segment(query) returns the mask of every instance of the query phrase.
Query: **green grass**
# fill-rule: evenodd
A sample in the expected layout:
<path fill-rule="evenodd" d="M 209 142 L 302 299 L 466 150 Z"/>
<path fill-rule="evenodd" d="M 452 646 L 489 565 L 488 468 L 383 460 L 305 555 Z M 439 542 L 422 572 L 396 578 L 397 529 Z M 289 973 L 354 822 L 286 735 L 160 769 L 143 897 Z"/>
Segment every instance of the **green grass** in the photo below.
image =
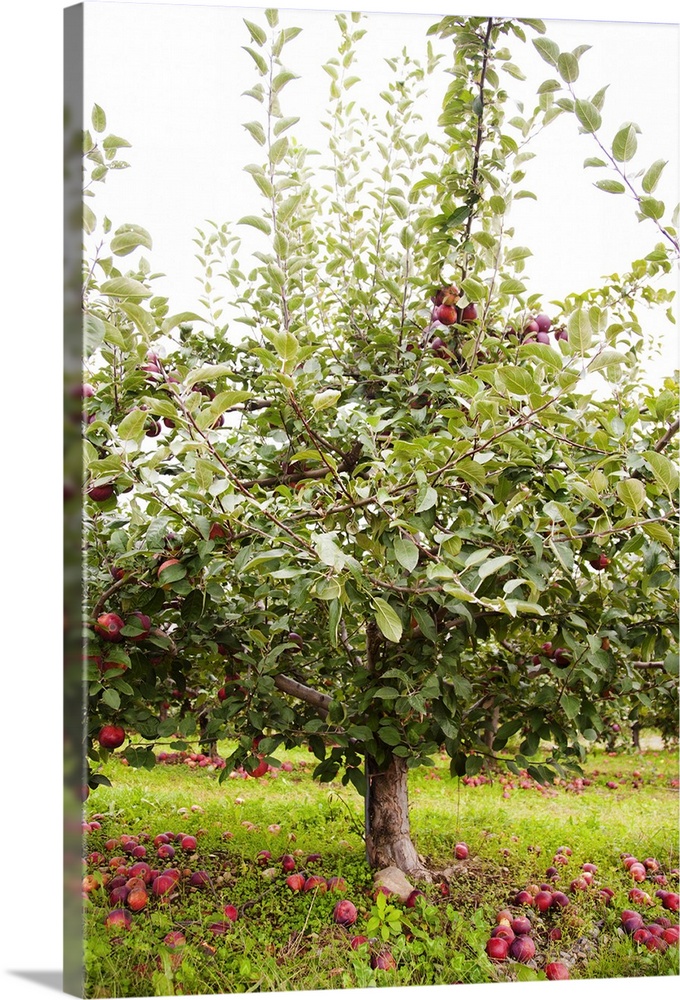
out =
<path fill-rule="evenodd" d="M 173 899 L 163 904 L 154 898 L 132 918 L 131 930 L 113 933 L 103 923 L 111 907 L 104 887 L 89 893 L 85 902 L 88 997 L 111 997 L 355 987 L 493 982 L 544 977 L 543 966 L 567 951 L 572 979 L 672 975 L 678 972 L 678 947 L 654 954 L 621 935 L 619 917 L 633 883 L 620 858 L 622 852 L 657 858 L 676 892 L 678 879 L 668 873 L 678 865 L 677 802 L 677 754 L 669 751 L 627 755 L 592 754 L 585 771 L 590 783 L 579 792 L 562 785 L 543 793 L 534 786 L 504 790 L 505 775 L 474 788 L 449 777 L 445 761 L 409 776 L 413 839 L 433 870 L 455 865 L 447 896 L 436 881 L 413 910 L 388 901 L 385 909 L 376 905 L 362 840 L 363 802 L 352 788 L 312 782 L 313 759 L 304 751 L 291 751 L 292 772 L 279 771 L 275 778 L 217 780 L 218 772 L 179 764 L 134 771 L 113 757 L 106 769 L 114 787 L 100 787 L 88 798 L 87 815 L 102 814 L 101 829 L 88 834 L 88 851 L 120 855 L 103 847 L 108 838 L 170 831 L 198 834 L 199 846 L 195 857 L 178 852 L 173 862 L 184 872 L 206 869 L 213 887 L 193 890 L 184 876 Z M 599 865 L 593 890 L 572 893 L 568 909 L 533 919 L 536 960 L 529 966 L 490 963 L 483 949 L 498 910 L 509 906 L 518 890 L 542 881 L 558 847 L 571 847 L 569 863 L 561 868 L 557 887 L 566 891 L 586 860 Z M 294 893 L 287 887 L 277 858 L 292 852 L 305 872 L 343 876 L 360 916 L 351 932 L 333 923 L 332 910 L 339 896 L 326 892 Z M 351 950 L 349 939 L 368 930 L 388 946 L 398 964 L 395 970 L 372 970 L 367 946 Z M 239 908 L 239 918 L 224 935 L 213 935 L 209 928 L 229 902 Z M 187 945 L 173 953 L 162 943 L 169 930 L 183 930 Z M 272 851 L 274 876 L 267 878 L 255 857 L 262 849 Z M 454 845 L 463 839 L 471 849 L 468 862 L 454 864 Z M 611 906 L 605 906 L 596 890 L 605 885 L 615 891 Z M 672 916 L 655 899 L 648 916 Z M 322 860 L 306 864 L 306 854 L 319 852 Z M 550 929 L 559 926 L 562 940 L 550 940 Z M 652 896 L 657 886 L 647 881 L 643 886 Z M 104 864 L 98 874 L 112 874 Z M 528 909 L 511 906 L 516 915 Z"/>

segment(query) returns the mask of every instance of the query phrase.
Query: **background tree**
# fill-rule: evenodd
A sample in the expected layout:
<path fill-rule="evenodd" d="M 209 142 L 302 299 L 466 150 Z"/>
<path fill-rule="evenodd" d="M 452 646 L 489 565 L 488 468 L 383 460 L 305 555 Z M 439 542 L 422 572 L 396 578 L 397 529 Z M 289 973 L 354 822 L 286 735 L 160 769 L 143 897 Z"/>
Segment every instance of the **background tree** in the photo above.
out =
<path fill-rule="evenodd" d="M 123 258 L 151 248 L 151 236 L 138 226 L 99 222 L 86 203 L 85 226 L 96 247 L 85 273 L 87 375 L 85 431 L 91 784 L 106 780 L 100 765 L 122 741 L 130 765 L 152 767 L 159 742 L 181 749 L 198 732 L 204 742 L 239 734 L 231 760 L 259 773 L 276 762 L 277 748 L 308 744 L 318 759 L 317 778 L 350 782 L 365 796 L 368 861 L 428 875 L 409 834 L 407 775 L 445 747 L 454 775 L 473 775 L 489 760 L 546 781 L 583 761 L 586 746 L 609 732 L 609 706 L 624 699 L 631 718 L 652 704 L 656 688 L 677 703 L 676 387 L 670 378 L 660 392 L 646 386 L 638 368 L 646 334 L 637 313 L 639 302 L 667 305 L 673 294 L 658 286 L 678 256 L 677 232 L 653 194 L 664 164 L 633 172 L 637 126 L 625 124 L 609 146 L 600 136 L 604 90 L 589 98 L 577 94 L 579 60 L 587 47 L 562 54 L 538 20 L 446 17 L 430 31 L 447 43 L 422 65 L 404 53 L 395 58 L 380 117 L 352 101 L 353 63 L 363 32 L 360 15 L 338 15 L 339 50 L 324 66 L 330 80 L 327 157 L 319 168 L 296 139 L 284 92 L 293 78 L 282 55 L 300 29 L 282 27 L 271 9 L 263 26 L 246 20 L 256 117 L 244 125 L 253 138 L 256 161 L 245 168 L 262 194 L 262 211 L 238 221 L 262 235 L 251 263 L 243 265 L 235 228 L 211 223 L 196 233 L 203 288 L 197 310 L 170 316 L 145 256 L 125 272 Z M 514 245 L 510 206 L 521 195 L 532 135 L 564 114 L 573 114 L 599 154 L 587 160 L 606 193 L 628 193 L 658 242 L 625 273 L 558 303 L 543 304 L 522 279 L 529 248 Z M 532 114 L 507 118 L 503 73 L 521 75 L 507 45 L 525 42 L 527 32 L 556 75 L 542 86 Z M 105 114 L 96 106 L 84 148 L 92 182 L 103 180 L 127 142 L 106 132 Z M 451 73 L 436 139 L 421 131 L 421 109 L 442 59 Z M 235 289 L 229 305 L 221 292 L 225 281 Z M 582 379 L 599 373 L 597 390 Z"/>

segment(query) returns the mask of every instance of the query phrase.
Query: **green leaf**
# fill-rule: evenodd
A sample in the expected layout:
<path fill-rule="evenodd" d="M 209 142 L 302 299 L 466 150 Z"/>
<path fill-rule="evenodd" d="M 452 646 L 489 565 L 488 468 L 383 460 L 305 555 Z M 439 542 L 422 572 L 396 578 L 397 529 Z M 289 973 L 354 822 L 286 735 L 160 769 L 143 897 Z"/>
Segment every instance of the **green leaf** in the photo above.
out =
<path fill-rule="evenodd" d="M 265 76 L 268 72 L 268 65 L 266 60 L 263 55 L 250 47 L 246 46 L 241 46 L 252 58 L 261 74 Z"/>
<path fill-rule="evenodd" d="M 628 365 L 628 360 L 625 355 L 613 349 L 605 348 L 596 355 L 588 365 L 588 372 L 596 372 L 613 366 L 617 366 L 623 364 Z"/>
<path fill-rule="evenodd" d="M 520 280 L 512 278 L 506 278 L 500 283 L 499 290 L 500 294 L 507 295 L 520 295 L 526 291 L 526 285 Z"/>
<path fill-rule="evenodd" d="M 223 377 L 233 373 L 233 366 L 229 364 L 224 363 L 215 365 L 206 365 L 199 368 L 191 370 L 186 376 L 184 381 L 187 388 L 191 388 L 196 384 L 200 382 L 213 382 Z"/>
<path fill-rule="evenodd" d="M 106 705 L 114 710 L 118 710 L 120 707 L 121 701 L 119 693 L 115 688 L 106 688 L 102 694 L 102 700 Z"/>
<path fill-rule="evenodd" d="M 656 480 L 669 495 L 671 498 L 677 493 L 679 484 L 679 477 L 678 470 L 675 464 L 664 455 L 655 451 L 645 451 L 642 455 L 650 467 Z"/>
<path fill-rule="evenodd" d="M 299 343 L 292 333 L 284 329 L 276 332 L 272 338 L 273 345 L 279 357 L 285 362 L 294 362 L 298 355 L 299 351 Z"/>
<path fill-rule="evenodd" d="M 94 214 L 93 210 L 84 202 L 82 211 L 83 225 L 83 229 L 86 234 L 89 235 L 95 230 L 97 222 L 95 212 Z"/>
<path fill-rule="evenodd" d="M 584 160 L 584 167 L 603 167 L 607 165 L 605 161 L 600 158 L 596 157 L 589 157 Z"/>
<path fill-rule="evenodd" d="M 154 334 L 156 327 L 156 322 L 154 317 L 137 303 L 127 302 L 120 302 L 119 307 L 123 313 L 129 317 L 146 337 L 150 337 Z"/>
<path fill-rule="evenodd" d="M 637 513 L 641 510 L 645 503 L 646 499 L 646 493 L 643 484 L 637 479 L 630 478 L 621 482 L 616 485 L 616 491 L 619 498 L 627 508 L 633 510 Z"/>
<path fill-rule="evenodd" d="M 506 255 L 506 262 L 510 263 L 516 260 L 525 259 L 533 255 L 533 252 L 528 247 L 520 246 L 515 246 Z"/>
<path fill-rule="evenodd" d="M 172 583 L 185 578 L 187 573 L 186 568 L 183 564 L 177 563 L 165 567 L 159 574 L 158 579 L 161 585 Z M 189 734 L 185 733 L 180 729 L 185 736 Z"/>
<path fill-rule="evenodd" d="M 416 499 L 415 513 L 421 513 L 434 507 L 438 501 L 438 495 L 436 489 L 423 483 L 419 488 Z"/>
<path fill-rule="evenodd" d="M 581 701 L 578 697 L 564 693 L 560 699 L 560 703 L 568 719 L 572 722 L 577 716 L 581 709 Z"/>
<path fill-rule="evenodd" d="M 152 239 L 148 231 L 139 226 L 127 224 L 118 228 L 115 235 L 110 242 L 110 248 L 113 253 L 118 256 L 125 256 L 129 254 L 139 247 L 142 246 L 150 250 L 152 249 Z"/>
<path fill-rule="evenodd" d="M 126 415 L 119 424 L 118 431 L 120 437 L 124 440 L 133 440 L 139 443 L 144 435 L 147 416 L 146 411 L 135 409 Z"/>
<path fill-rule="evenodd" d="M 461 287 L 468 299 L 472 302 L 481 302 L 485 301 L 488 295 L 488 287 L 475 278 L 470 277 L 465 279 L 461 282 Z"/>
<path fill-rule="evenodd" d="M 496 573 L 506 565 L 515 561 L 515 557 L 507 555 L 503 555 L 486 561 L 477 570 L 480 580 L 483 580 L 487 577 Z"/>
<path fill-rule="evenodd" d="M 645 173 L 642 179 L 642 189 L 647 194 L 651 194 L 655 189 L 662 173 L 668 161 L 658 160 L 651 165 Z"/>
<path fill-rule="evenodd" d="M 454 471 L 456 476 L 460 477 L 465 481 L 482 488 L 487 480 L 487 476 L 482 465 L 470 458 L 465 458 L 456 463 Z"/>
<path fill-rule="evenodd" d="M 92 126 L 94 130 L 99 133 L 103 132 L 106 127 L 106 115 L 103 109 L 99 105 L 95 103 L 92 110 L 91 117 Z"/>
<path fill-rule="evenodd" d="M 299 122 L 300 118 L 299 117 L 284 117 L 276 122 L 273 129 L 274 135 L 278 136 L 291 127 Z"/>
<path fill-rule="evenodd" d="M 83 347 L 85 355 L 89 357 L 100 347 L 105 338 L 106 330 L 105 324 L 101 319 L 90 314 L 85 314 L 83 322 Z"/>
<path fill-rule="evenodd" d="M 585 309 L 580 308 L 570 315 L 567 325 L 569 334 L 569 343 L 573 346 L 575 350 L 583 354 L 590 348 L 592 341 L 592 328 L 589 315 Z"/>
<path fill-rule="evenodd" d="M 341 395 L 340 391 L 328 389 L 316 394 L 313 398 L 312 405 L 315 411 L 319 411 L 330 407 L 334 407 Z"/>
<path fill-rule="evenodd" d="M 608 193 L 620 194 L 625 192 L 625 187 L 623 183 L 619 181 L 611 179 L 606 180 L 602 180 L 595 182 L 594 186 Z"/>
<path fill-rule="evenodd" d="M 101 294 L 122 298 L 147 298 L 151 296 L 151 293 L 143 283 L 134 279 L 126 277 L 117 277 L 104 282 L 100 288 Z"/>
<path fill-rule="evenodd" d="M 557 67 L 560 53 L 559 46 L 551 40 L 545 37 L 542 37 L 537 39 L 533 39 L 533 44 L 543 60 L 553 66 Z"/>
<path fill-rule="evenodd" d="M 259 217 L 250 215 L 251 216 L 246 216 L 240 219 L 238 223 L 240 225 L 247 225 L 255 228 L 267 235 L 271 235 L 271 228 L 269 224 L 266 220 Z"/>
<path fill-rule="evenodd" d="M 558 71 L 564 82 L 571 83 L 577 80 L 579 75 L 579 67 L 577 58 L 571 53 L 564 52 L 559 55 L 557 63 Z"/>
<path fill-rule="evenodd" d="M 637 133 L 640 131 L 638 126 L 633 123 L 628 123 L 617 132 L 614 138 L 612 146 L 612 152 L 614 159 L 618 162 L 628 162 L 636 153 L 638 144 L 637 139 Z"/>
<path fill-rule="evenodd" d="M 381 741 L 391 747 L 398 746 L 402 741 L 402 736 L 394 726 L 385 726 L 380 729 L 377 735 Z"/>
<path fill-rule="evenodd" d="M 176 327 L 193 321 L 206 322 L 202 317 L 193 312 L 185 311 L 166 318 L 163 322 L 161 329 L 166 334 Z"/>
<path fill-rule="evenodd" d="M 650 197 L 641 197 L 639 201 L 640 210 L 642 217 L 650 218 L 657 220 L 662 218 L 665 210 L 665 206 L 663 202 Z"/>
<path fill-rule="evenodd" d="M 243 126 L 251 135 L 260 146 L 264 146 L 267 140 L 266 135 L 262 126 L 259 122 L 255 121 L 243 123 Z"/>
<path fill-rule="evenodd" d="M 397 560 L 408 572 L 412 572 L 418 564 L 419 555 L 419 551 L 416 545 L 409 539 L 399 537 L 394 540 L 394 550 Z"/>
<path fill-rule="evenodd" d="M 576 99 L 574 108 L 577 119 L 585 131 L 589 133 L 594 133 L 601 127 L 602 121 L 600 113 L 595 105 L 588 100 Z"/>
<path fill-rule="evenodd" d="M 267 40 L 266 32 L 262 28 L 250 21 L 244 18 L 244 23 L 247 27 L 253 41 L 260 46 L 263 46 Z"/>
<path fill-rule="evenodd" d="M 270 146 L 269 157 L 271 163 L 276 164 L 280 163 L 284 158 L 287 152 L 289 145 L 289 140 L 285 135 L 279 138 Z"/>
<path fill-rule="evenodd" d="M 501 367 L 496 370 L 495 377 L 496 385 L 507 392 L 511 395 L 521 397 L 527 396 L 536 390 L 536 386 L 529 372 L 525 369 L 518 366 L 508 366 Z"/>
<path fill-rule="evenodd" d="M 661 524 L 654 522 L 643 526 L 644 533 L 653 540 L 661 543 L 671 551 L 675 551 L 675 542 L 670 532 Z"/>
<path fill-rule="evenodd" d="M 102 143 L 102 147 L 106 150 L 114 151 L 123 147 L 131 147 L 131 143 L 127 140 L 121 137 L 112 134 L 107 136 Z"/>
<path fill-rule="evenodd" d="M 387 601 L 381 598 L 376 597 L 371 601 L 376 612 L 376 623 L 380 631 L 389 641 L 397 643 L 401 640 L 403 629 L 401 620 L 397 614 Z"/>

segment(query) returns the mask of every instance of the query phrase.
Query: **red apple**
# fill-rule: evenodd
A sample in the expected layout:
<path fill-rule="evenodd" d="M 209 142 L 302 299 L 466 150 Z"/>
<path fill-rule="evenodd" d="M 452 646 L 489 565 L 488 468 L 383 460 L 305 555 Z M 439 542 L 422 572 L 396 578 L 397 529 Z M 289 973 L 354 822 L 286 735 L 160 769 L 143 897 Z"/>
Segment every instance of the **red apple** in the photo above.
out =
<path fill-rule="evenodd" d="M 108 913 L 105 919 L 105 924 L 107 928 L 120 928 L 129 929 L 131 925 L 131 914 L 125 909 L 114 909 Z"/>
<path fill-rule="evenodd" d="M 185 835 L 182 839 L 180 843 L 181 849 L 189 852 L 193 852 L 197 850 L 197 838 L 193 836 L 189 835 Z"/>
<path fill-rule="evenodd" d="M 319 892 L 323 892 L 327 891 L 328 887 L 326 879 L 322 876 L 318 875 L 310 875 L 305 881 L 303 887 L 304 891 L 309 891 L 316 890 Z"/>
<path fill-rule="evenodd" d="M 122 642 L 124 637 L 120 633 L 125 624 L 122 618 L 118 615 L 114 613 L 103 613 L 98 618 L 93 630 L 102 638 L 111 642 Z"/>
<path fill-rule="evenodd" d="M 445 325 L 452 325 L 458 322 L 458 313 L 456 308 L 454 305 L 442 304 L 435 310 L 435 319 Z"/>
<path fill-rule="evenodd" d="M 502 938 L 509 944 L 514 940 L 515 934 L 511 927 L 504 924 L 500 924 L 491 931 L 490 938 Z"/>
<path fill-rule="evenodd" d="M 455 858 L 459 860 L 463 860 L 468 858 L 469 854 L 469 849 L 466 843 L 460 842 L 455 845 L 454 852 Z"/>
<path fill-rule="evenodd" d="M 102 484 L 104 485 L 94 486 L 89 489 L 87 494 L 90 499 L 95 502 L 100 503 L 106 502 L 108 500 L 114 495 L 115 491 L 113 484 Z"/>
<path fill-rule="evenodd" d="M 413 908 L 416 906 L 416 902 L 419 897 L 425 897 L 425 893 L 418 889 L 414 889 L 407 898 L 405 902 L 405 906 L 409 908 Z"/>
<path fill-rule="evenodd" d="M 357 910 L 354 904 L 348 900 L 340 900 L 335 906 L 333 912 L 333 918 L 335 922 L 344 926 L 348 926 L 354 923 L 357 918 Z"/>
<path fill-rule="evenodd" d="M 515 935 L 518 936 L 526 935 L 530 934 L 532 925 L 529 919 L 525 917 L 517 917 L 512 920 L 511 924 L 511 928 Z"/>
<path fill-rule="evenodd" d="M 545 912 L 552 906 L 552 891 L 545 891 L 541 890 L 534 898 L 534 904 L 540 912 Z"/>
<path fill-rule="evenodd" d="M 563 908 L 569 905 L 569 899 L 566 894 L 560 891 L 552 893 L 552 905 L 558 907 Z"/>
<path fill-rule="evenodd" d="M 565 964 L 558 962 L 550 962 L 545 967 L 545 973 L 548 980 L 569 980 L 569 970 Z"/>
<path fill-rule="evenodd" d="M 148 894 L 145 888 L 137 887 L 130 890 L 126 900 L 126 903 L 130 910 L 137 912 L 145 907 L 148 901 Z"/>
<path fill-rule="evenodd" d="M 507 958 L 510 945 L 511 942 L 501 937 L 492 937 L 487 940 L 485 948 L 487 956 L 494 961 L 503 961 Z"/>
<path fill-rule="evenodd" d="M 551 328 L 552 322 L 550 318 L 545 314 L 541 313 L 536 316 L 534 320 L 540 332 L 546 332 Z"/>
<path fill-rule="evenodd" d="M 465 323 L 470 323 L 476 320 L 478 316 L 476 307 L 474 303 L 468 303 L 462 310 L 460 318 L 460 322 Z"/>
<path fill-rule="evenodd" d="M 611 562 L 610 558 L 603 553 L 601 553 L 589 560 L 589 563 L 593 569 L 600 571 L 604 570 Z"/>
<path fill-rule="evenodd" d="M 225 916 L 229 921 L 233 922 L 238 919 L 238 908 L 231 904 L 223 906 L 223 912 Z"/>
<path fill-rule="evenodd" d="M 139 633 L 132 637 L 135 641 L 141 641 L 147 638 L 151 629 L 151 620 L 149 616 L 139 611 L 134 611 L 132 617 L 137 619 L 137 622 L 131 623 L 142 629 Z"/>
<path fill-rule="evenodd" d="M 281 859 L 281 864 L 284 871 L 289 872 L 295 871 L 296 863 L 295 858 L 288 854 L 284 854 Z"/>
<path fill-rule="evenodd" d="M 304 891 L 305 881 L 306 881 L 304 875 L 298 873 L 287 876 L 286 883 L 289 888 L 294 891 Z"/>
<path fill-rule="evenodd" d="M 350 941 L 350 947 L 355 950 L 359 948 L 361 945 L 369 943 L 369 939 L 362 935 L 355 935 Z"/>
<path fill-rule="evenodd" d="M 395 970 L 397 967 L 396 962 L 391 952 L 385 949 L 383 949 L 371 958 L 371 966 L 374 969 L 389 970 Z"/>
<path fill-rule="evenodd" d="M 181 931 L 171 931 L 164 936 L 163 943 L 171 950 L 182 947 L 186 944 L 186 937 Z"/>
<path fill-rule="evenodd" d="M 175 887 L 176 883 L 174 878 L 166 873 L 164 873 L 154 878 L 152 885 L 152 890 L 155 896 L 164 896 L 171 892 Z"/>
<path fill-rule="evenodd" d="M 535 946 L 533 941 L 527 934 L 521 934 L 509 945 L 509 956 L 519 962 L 526 962 L 533 958 L 535 954 Z"/>
<path fill-rule="evenodd" d="M 101 729 L 98 735 L 98 741 L 101 746 L 106 749 L 115 749 L 121 746 L 125 740 L 125 732 L 122 727 L 114 725 L 104 725 Z"/>

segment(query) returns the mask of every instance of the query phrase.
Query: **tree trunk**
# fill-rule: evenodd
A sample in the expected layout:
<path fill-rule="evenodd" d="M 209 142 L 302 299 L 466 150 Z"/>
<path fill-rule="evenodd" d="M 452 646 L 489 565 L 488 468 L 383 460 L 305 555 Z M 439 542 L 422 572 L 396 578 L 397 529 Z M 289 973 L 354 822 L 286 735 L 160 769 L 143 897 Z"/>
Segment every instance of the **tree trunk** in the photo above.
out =
<path fill-rule="evenodd" d="M 366 850 L 368 863 L 375 868 L 395 866 L 404 872 L 420 878 L 426 878 L 430 874 L 424 866 L 411 840 L 408 809 L 407 766 L 402 758 L 393 757 L 388 766 L 380 772 L 371 757 L 366 761 L 367 781 L 366 806 Z"/>
<path fill-rule="evenodd" d="M 632 740 L 634 748 L 638 751 L 640 750 L 640 726 L 637 722 L 632 725 Z"/>

